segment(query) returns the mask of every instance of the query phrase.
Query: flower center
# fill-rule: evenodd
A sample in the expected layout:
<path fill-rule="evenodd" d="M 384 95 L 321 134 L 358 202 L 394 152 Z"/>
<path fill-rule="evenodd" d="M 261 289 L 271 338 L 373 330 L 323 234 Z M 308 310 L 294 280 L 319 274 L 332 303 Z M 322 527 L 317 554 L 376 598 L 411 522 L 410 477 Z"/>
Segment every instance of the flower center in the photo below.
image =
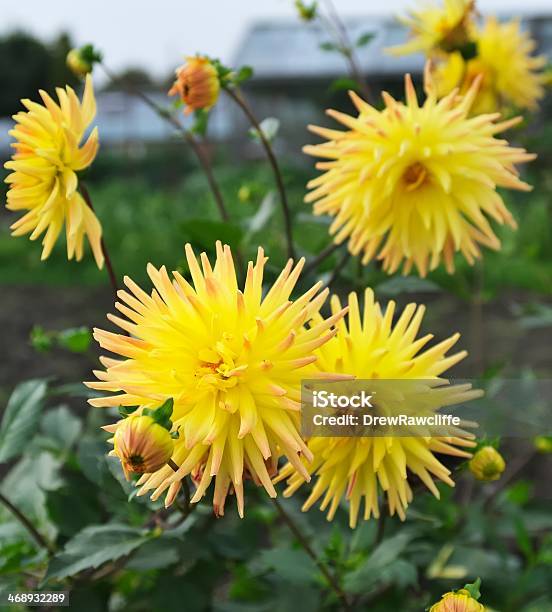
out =
<path fill-rule="evenodd" d="M 145 461 L 144 460 L 144 459 L 141 455 L 137 454 L 133 454 L 128 457 L 127 462 L 131 467 L 133 471 L 139 472 L 144 466 Z"/>
<path fill-rule="evenodd" d="M 418 162 L 415 162 L 409 166 L 403 174 L 403 178 L 406 184 L 406 191 L 413 191 L 422 185 L 426 180 L 428 176 L 428 172 L 424 165 Z"/>
<path fill-rule="evenodd" d="M 234 386 L 238 383 L 238 378 L 244 371 L 248 365 L 236 365 L 237 356 L 232 350 L 225 341 L 218 341 L 213 348 L 205 348 L 200 350 L 198 354 L 199 362 L 194 375 L 197 381 L 197 387 L 212 387 L 219 390 L 224 390 Z"/>

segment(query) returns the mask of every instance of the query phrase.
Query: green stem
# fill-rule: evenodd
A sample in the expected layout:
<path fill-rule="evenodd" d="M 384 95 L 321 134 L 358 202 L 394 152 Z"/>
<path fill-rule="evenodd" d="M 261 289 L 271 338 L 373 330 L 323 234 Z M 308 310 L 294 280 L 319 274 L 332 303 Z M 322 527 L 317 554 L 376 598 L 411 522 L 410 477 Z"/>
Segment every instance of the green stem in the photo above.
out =
<path fill-rule="evenodd" d="M 308 540 L 297 525 L 276 498 L 270 498 L 275 506 L 280 516 L 301 545 L 305 551 L 317 566 L 343 605 L 343 609 L 347 610 L 351 609 L 347 595 L 340 585 L 337 579 L 330 571 L 324 562 L 319 559 L 316 553 L 311 546 Z"/>
<path fill-rule="evenodd" d="M 18 520 L 26 529 L 40 547 L 44 548 L 48 551 L 49 557 L 55 553 L 55 549 L 53 545 L 38 531 L 27 517 L 11 502 L 0 492 L 0 501 Z"/>

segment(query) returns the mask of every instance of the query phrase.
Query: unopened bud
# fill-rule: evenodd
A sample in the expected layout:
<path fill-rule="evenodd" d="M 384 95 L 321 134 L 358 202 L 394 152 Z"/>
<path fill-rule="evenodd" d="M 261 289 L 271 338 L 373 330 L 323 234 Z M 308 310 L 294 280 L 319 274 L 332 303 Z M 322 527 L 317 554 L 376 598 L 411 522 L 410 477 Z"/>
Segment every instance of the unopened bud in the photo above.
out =
<path fill-rule="evenodd" d="M 67 65 L 74 74 L 80 77 L 83 77 L 92 72 L 95 63 L 100 62 L 102 58 L 101 54 L 90 44 L 70 50 L 67 56 L 66 61 Z"/>
<path fill-rule="evenodd" d="M 469 468 L 471 472 L 478 480 L 485 481 L 491 481 L 498 480 L 505 469 L 506 465 L 504 459 L 494 447 L 490 446 L 484 446 L 477 451 L 469 463 Z"/>
<path fill-rule="evenodd" d="M 440 601 L 435 604 L 430 608 L 429 612 L 485 612 L 485 607 L 472 597 L 466 589 L 460 589 L 459 591 L 446 593 L 442 597 Z"/>
<path fill-rule="evenodd" d="M 173 452 L 174 442 L 168 430 L 157 423 L 152 417 L 136 415 L 124 419 L 118 426 L 114 436 L 114 452 L 120 459 L 127 480 L 130 473 L 149 473 L 157 471 L 169 461 Z"/>
<path fill-rule="evenodd" d="M 175 82 L 169 92 L 169 96 L 178 95 L 185 106 L 184 114 L 189 114 L 194 111 L 201 110 L 208 110 L 214 106 L 218 99 L 220 91 L 220 82 L 218 72 L 214 64 L 207 57 L 187 57 L 184 65 L 177 69 Z"/>

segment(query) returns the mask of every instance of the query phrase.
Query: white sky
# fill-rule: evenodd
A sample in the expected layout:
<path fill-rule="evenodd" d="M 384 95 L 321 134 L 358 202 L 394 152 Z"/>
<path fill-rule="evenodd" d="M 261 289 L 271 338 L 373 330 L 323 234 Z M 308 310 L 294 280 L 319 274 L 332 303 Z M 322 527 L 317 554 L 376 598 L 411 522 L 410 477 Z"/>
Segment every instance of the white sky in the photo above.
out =
<path fill-rule="evenodd" d="M 69 31 L 78 44 L 92 42 L 103 51 L 107 63 L 115 69 L 132 65 L 144 66 L 154 74 L 158 75 L 170 72 L 183 55 L 200 51 L 230 62 L 241 38 L 252 23 L 259 19 L 294 18 L 293 0 L 41 0 L 0 0 L 1 8 L 0 34 L 14 27 L 22 27 L 43 38 L 51 38 L 63 29 Z M 414 4 L 417 0 L 333 0 L 342 16 L 376 14 L 397 14 Z M 481 12 L 528 10 L 552 11 L 551 0 L 479 0 L 478 7 Z"/>

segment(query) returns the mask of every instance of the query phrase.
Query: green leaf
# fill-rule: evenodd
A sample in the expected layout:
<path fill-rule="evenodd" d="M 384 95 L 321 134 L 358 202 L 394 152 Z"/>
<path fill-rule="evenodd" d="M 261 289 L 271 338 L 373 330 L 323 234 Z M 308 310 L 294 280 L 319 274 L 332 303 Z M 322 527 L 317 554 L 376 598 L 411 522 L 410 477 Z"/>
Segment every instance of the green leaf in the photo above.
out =
<path fill-rule="evenodd" d="M 191 219 L 184 222 L 181 226 L 184 234 L 183 238 L 188 241 L 208 250 L 214 249 L 217 240 L 228 244 L 233 247 L 238 246 L 243 236 L 243 232 L 241 228 L 233 223 L 202 219 Z"/>
<path fill-rule="evenodd" d="M 174 402 L 172 398 L 168 398 L 162 405 L 155 409 L 144 409 L 142 414 L 146 416 L 150 416 L 156 423 L 164 427 L 170 431 L 173 422 L 169 419 L 172 415 Z"/>
<path fill-rule="evenodd" d="M 234 84 L 240 84 L 244 82 L 252 77 L 254 72 L 252 66 L 242 66 L 234 76 L 233 79 Z"/>
<path fill-rule="evenodd" d="M 83 326 L 83 327 L 72 328 L 64 330 L 58 333 L 57 340 L 59 346 L 75 353 L 85 353 L 89 348 L 92 341 L 92 334 L 89 328 Z"/>
<path fill-rule="evenodd" d="M 191 129 L 192 132 L 201 136 L 205 136 L 207 132 L 208 126 L 209 112 L 204 109 L 199 109 L 194 112 L 194 117 L 195 121 Z"/>
<path fill-rule="evenodd" d="M 280 122 L 277 118 L 273 117 L 268 117 L 261 121 L 259 125 L 262 132 L 265 138 L 270 142 L 275 138 L 279 130 Z M 250 128 L 249 133 L 250 137 L 256 140 L 260 139 L 258 132 L 255 128 Z"/>
<path fill-rule="evenodd" d="M 36 325 L 32 328 L 30 335 L 30 342 L 33 348 L 38 352 L 47 352 L 51 350 L 53 346 L 53 338 L 51 332 L 47 332 L 42 326 Z"/>
<path fill-rule="evenodd" d="M 333 51 L 339 51 L 339 47 L 335 44 L 329 41 L 324 42 L 320 43 L 319 47 L 321 50 L 330 52 Z"/>
<path fill-rule="evenodd" d="M 138 406 L 119 406 L 118 408 L 118 412 L 122 418 L 125 418 L 129 416 L 137 410 Z"/>
<path fill-rule="evenodd" d="M 77 439 L 81 431 L 82 424 L 80 419 L 70 412 L 67 406 L 63 405 L 48 411 L 43 417 L 41 421 L 41 431 L 57 443 L 58 447 L 62 450 L 66 450 L 70 449 Z"/>
<path fill-rule="evenodd" d="M 331 92 L 345 91 L 352 90 L 357 90 L 359 86 L 357 82 L 353 79 L 345 77 L 339 78 L 332 81 L 329 88 Z"/>
<path fill-rule="evenodd" d="M 179 542 L 172 538 L 162 536 L 151 540 L 145 543 L 132 557 L 126 567 L 130 570 L 145 571 L 164 568 L 174 564 L 179 561 L 180 557 L 179 550 Z"/>
<path fill-rule="evenodd" d="M 153 537 L 151 532 L 121 524 L 109 524 L 107 525 L 96 525 L 87 527 L 67 542 L 62 552 L 54 556 L 50 563 L 43 583 L 55 579 L 62 579 L 76 574 L 88 568 L 96 568 L 109 561 L 114 561 L 130 553 Z"/>
<path fill-rule="evenodd" d="M 376 582 L 380 573 L 399 558 L 409 543 L 413 538 L 413 533 L 404 529 L 398 534 L 391 537 L 385 540 L 379 544 L 368 558 L 365 563 L 346 577 L 345 584 L 346 590 L 352 593 L 361 593 L 369 586 Z"/>
<path fill-rule="evenodd" d="M 317 569 L 312 560 L 303 550 L 299 550 L 283 548 L 273 548 L 262 551 L 259 561 L 260 566 L 265 569 L 271 569 L 288 582 L 292 584 L 303 584 L 312 582 L 317 572 Z"/>
<path fill-rule="evenodd" d="M 357 47 L 361 47 L 365 46 L 372 41 L 375 36 L 375 32 L 366 32 L 362 34 L 361 34 L 358 39 L 357 38 L 356 45 Z"/>
<path fill-rule="evenodd" d="M 38 424 L 40 413 L 43 407 L 47 388 L 46 380 L 34 379 L 20 384 L 16 387 L 8 401 L 0 427 L 0 462 L 6 461 L 21 453 L 26 443 L 30 441 L 36 430 Z"/>
<path fill-rule="evenodd" d="M 480 594 L 481 579 L 478 577 L 474 583 L 466 584 L 463 588 L 468 591 L 471 597 L 476 600 L 479 600 L 481 593 Z"/>

